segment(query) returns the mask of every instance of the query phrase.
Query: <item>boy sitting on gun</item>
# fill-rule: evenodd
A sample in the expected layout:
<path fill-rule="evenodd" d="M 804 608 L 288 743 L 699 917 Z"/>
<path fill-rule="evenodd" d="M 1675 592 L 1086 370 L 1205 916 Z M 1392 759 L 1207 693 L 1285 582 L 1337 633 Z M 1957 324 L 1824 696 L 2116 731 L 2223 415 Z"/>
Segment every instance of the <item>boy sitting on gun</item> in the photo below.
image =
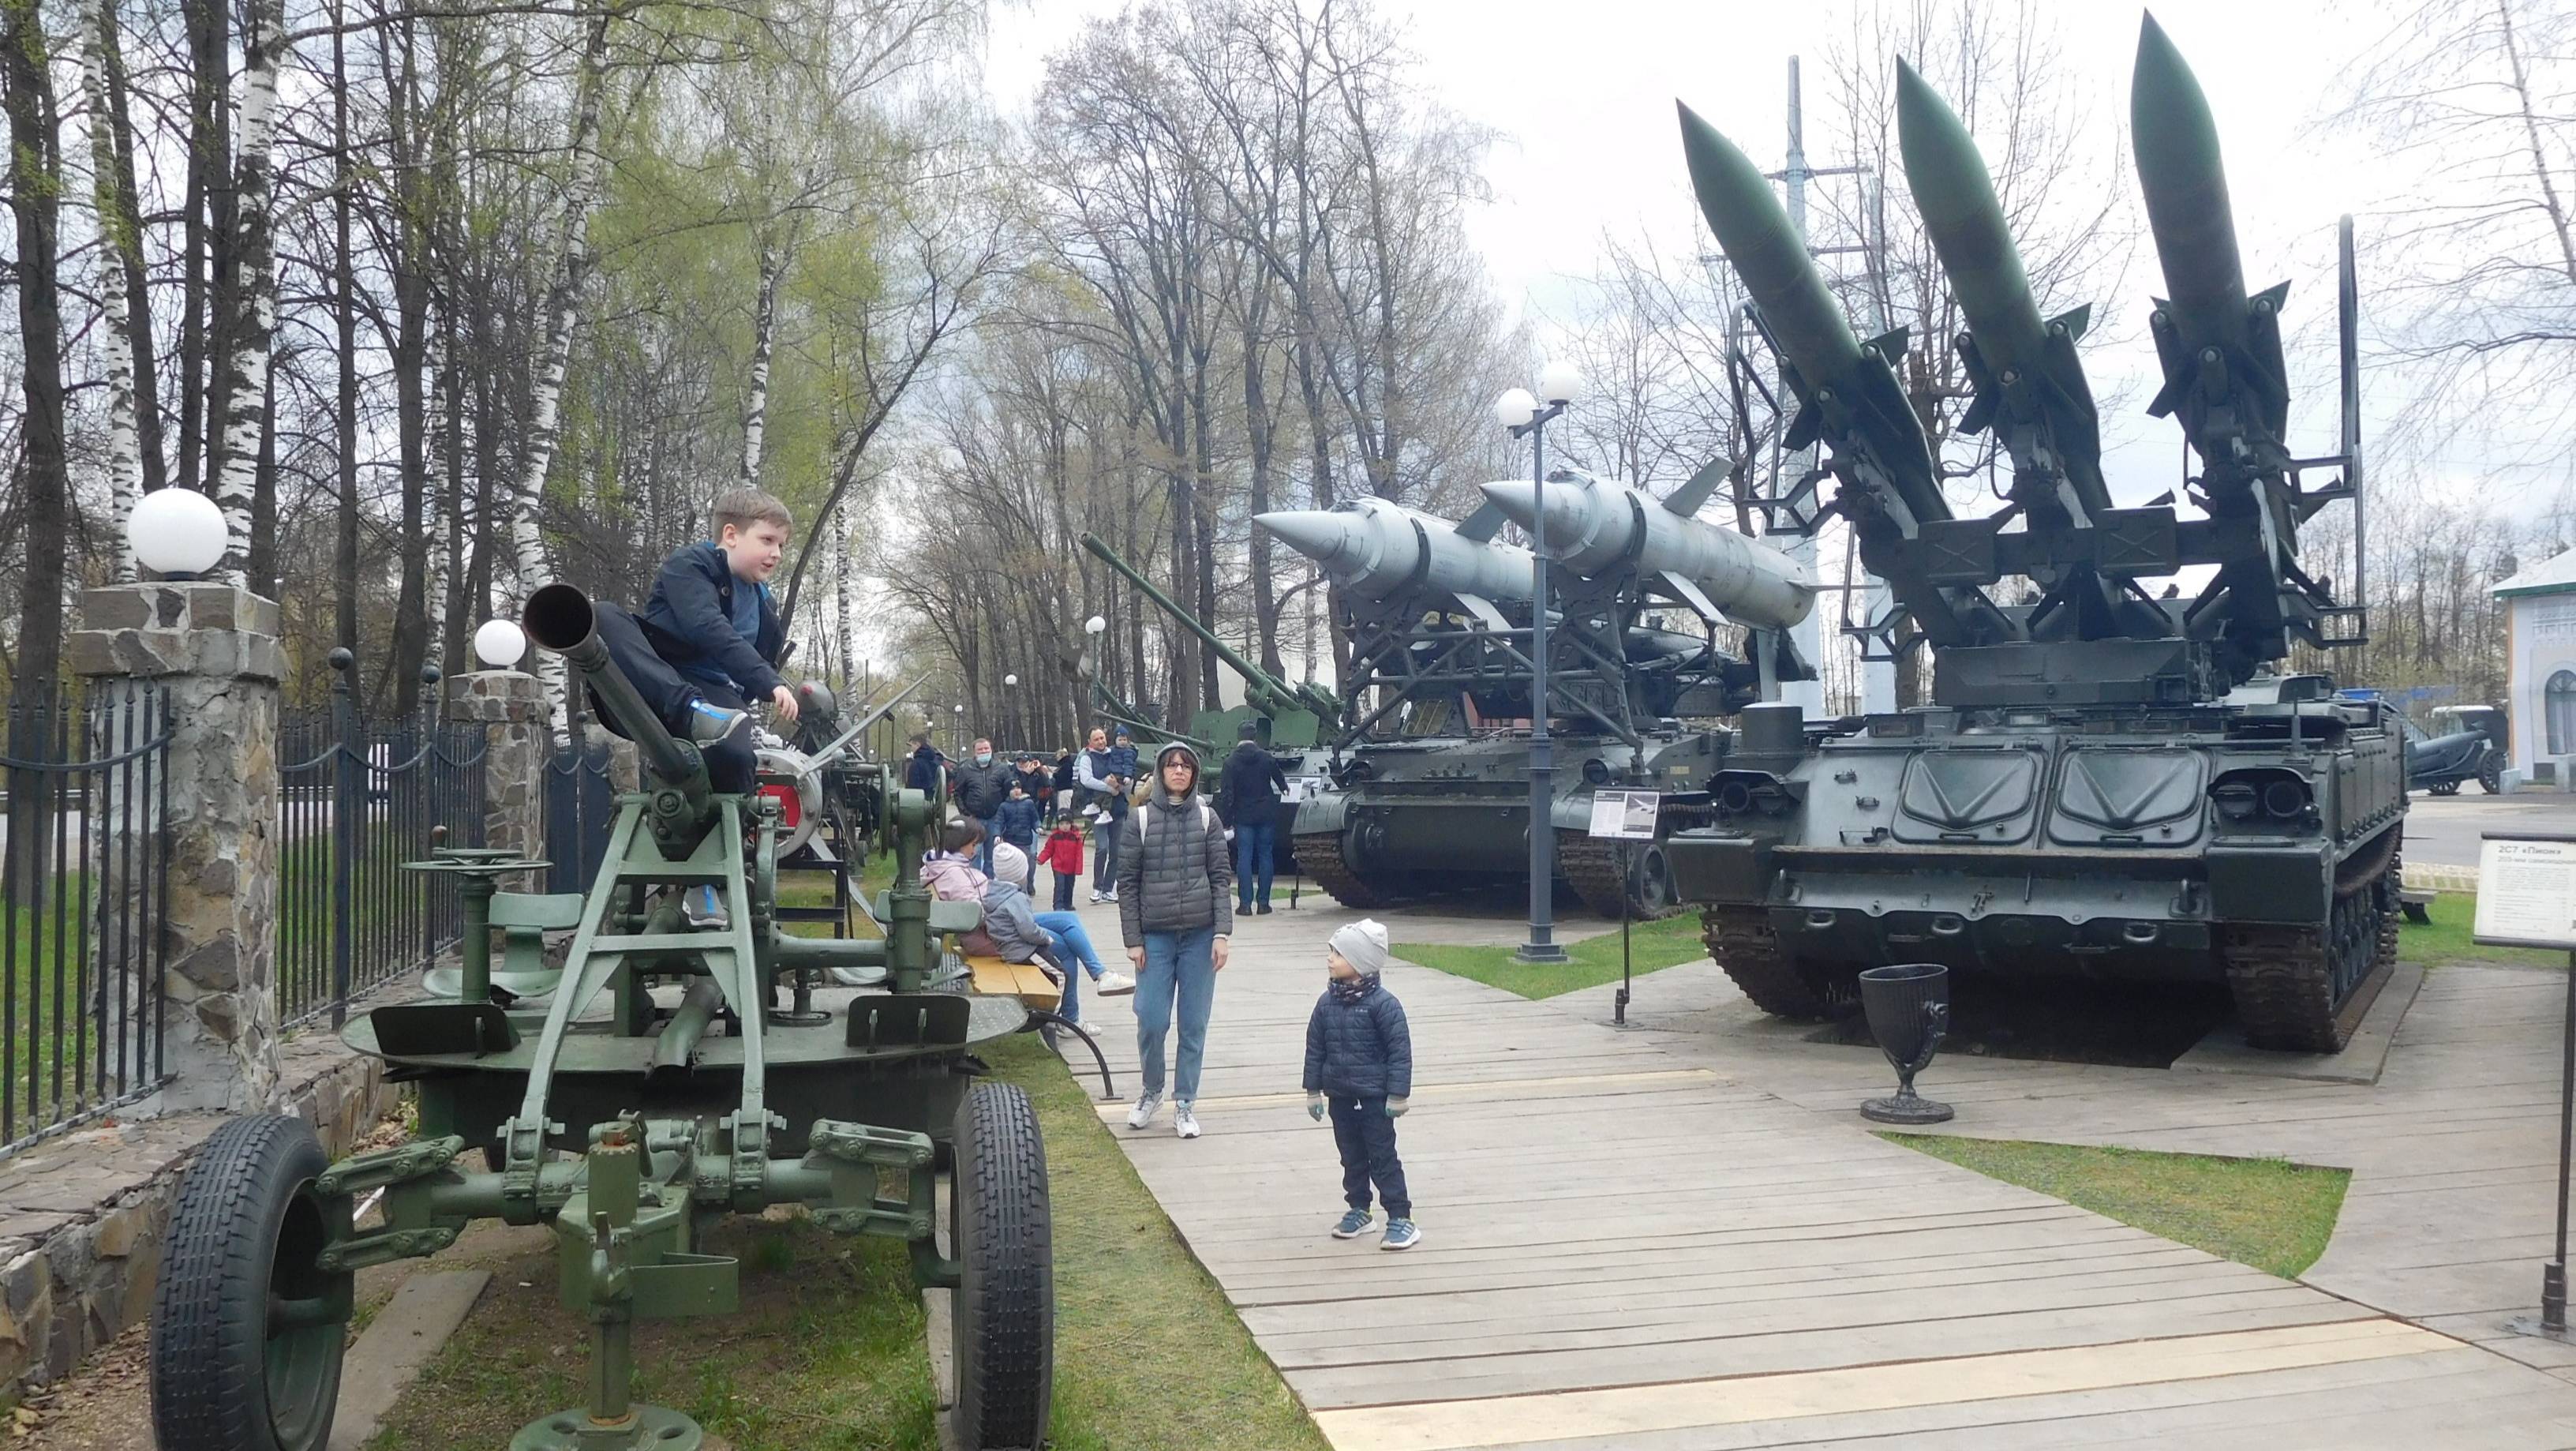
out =
<path fill-rule="evenodd" d="M 598 604 L 595 627 L 614 662 L 670 731 L 699 745 L 715 792 L 743 794 L 753 790 L 756 763 L 749 703 L 766 699 L 782 723 L 797 719 L 798 701 L 777 673 L 784 646 L 784 629 L 765 582 L 780 564 L 793 519 L 781 501 L 760 491 L 739 488 L 716 499 L 709 518 L 715 539 L 683 547 L 664 562 L 641 618 L 609 602 Z M 689 893 L 688 918 L 694 926 L 722 925 L 715 888 L 706 885 Z M 616 724 L 604 708 L 597 714 L 615 730 Z"/>

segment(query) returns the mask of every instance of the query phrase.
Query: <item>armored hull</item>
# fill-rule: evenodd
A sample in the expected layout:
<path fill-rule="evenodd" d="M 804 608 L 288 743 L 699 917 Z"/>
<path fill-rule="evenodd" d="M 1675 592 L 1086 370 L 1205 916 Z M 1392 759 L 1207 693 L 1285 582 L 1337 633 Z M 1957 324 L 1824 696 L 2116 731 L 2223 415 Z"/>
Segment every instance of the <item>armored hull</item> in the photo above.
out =
<path fill-rule="evenodd" d="M 1702 905 L 1711 953 L 1759 1008 L 1793 1019 L 1833 1017 L 1855 1006 L 1858 971 L 1893 961 L 1940 961 L 1965 976 L 2226 984 L 2254 1044 L 2321 1053 L 2340 1050 L 2394 964 L 2404 795 L 2403 743 L 2393 719 L 2375 704 L 2337 701 L 2313 677 L 2247 687 L 2225 701 L 2155 709 L 1926 709 L 1803 730 L 1792 707 L 1758 707 L 1740 751 L 1709 778 L 1704 796 L 1667 800 L 1664 854 L 1681 899 Z"/>
<path fill-rule="evenodd" d="M 1524 888 L 1529 870 L 1529 752 L 1526 734 L 1504 734 L 1479 738 L 1363 745 L 1346 758 L 1338 775 L 1315 778 L 1294 819 L 1293 844 L 1298 868 L 1346 905 L 1364 909 L 1453 891 Z M 1641 919 L 1665 917 L 1679 906 L 1662 843 L 1597 842 L 1587 833 L 1595 789 L 1690 790 L 1723 764 L 1731 735 L 1725 731 L 1681 731 L 1648 736 L 1639 751 L 1612 737 L 1553 736 L 1556 790 L 1548 824 L 1556 831 L 1558 878 L 1596 912 L 1615 918 L 1625 909 Z"/>

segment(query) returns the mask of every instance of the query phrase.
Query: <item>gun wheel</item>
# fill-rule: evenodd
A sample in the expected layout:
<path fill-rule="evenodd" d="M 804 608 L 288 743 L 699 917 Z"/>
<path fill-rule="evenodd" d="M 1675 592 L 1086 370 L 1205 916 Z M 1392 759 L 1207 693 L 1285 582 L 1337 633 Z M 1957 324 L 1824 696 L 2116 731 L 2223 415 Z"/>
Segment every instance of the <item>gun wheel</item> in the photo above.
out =
<path fill-rule="evenodd" d="M 950 1236 L 962 1273 L 950 1305 L 957 1395 L 951 1418 L 957 1443 L 968 1451 L 1036 1451 L 1046 1436 L 1051 1405 L 1053 1310 L 1051 1225 L 1046 1163 L 1036 1115 L 1023 1089 L 989 1082 L 973 1085 L 956 1119 Z"/>
<path fill-rule="evenodd" d="M 329 1442 L 351 1309 L 351 1275 L 319 1268 L 322 1248 L 348 1228 L 348 1203 L 314 1191 L 328 1161 L 310 1126 L 298 1118 L 269 1114 L 234 1119 L 210 1137 L 185 1176 L 168 1222 L 164 1263 L 153 1309 L 150 1348 L 150 1396 L 157 1439 L 162 1451 L 319 1451 Z"/>

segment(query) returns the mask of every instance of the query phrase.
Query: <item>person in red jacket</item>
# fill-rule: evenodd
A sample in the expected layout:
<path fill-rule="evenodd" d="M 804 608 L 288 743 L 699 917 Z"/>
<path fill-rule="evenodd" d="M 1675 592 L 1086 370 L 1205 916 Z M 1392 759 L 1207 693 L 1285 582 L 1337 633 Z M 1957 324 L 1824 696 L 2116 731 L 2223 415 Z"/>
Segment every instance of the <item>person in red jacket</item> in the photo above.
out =
<path fill-rule="evenodd" d="M 1054 874 L 1053 909 L 1059 911 L 1073 911 L 1075 888 L 1083 869 L 1084 842 L 1079 822 L 1068 817 L 1057 822 L 1047 834 L 1036 859 L 1039 863 L 1050 868 Z"/>

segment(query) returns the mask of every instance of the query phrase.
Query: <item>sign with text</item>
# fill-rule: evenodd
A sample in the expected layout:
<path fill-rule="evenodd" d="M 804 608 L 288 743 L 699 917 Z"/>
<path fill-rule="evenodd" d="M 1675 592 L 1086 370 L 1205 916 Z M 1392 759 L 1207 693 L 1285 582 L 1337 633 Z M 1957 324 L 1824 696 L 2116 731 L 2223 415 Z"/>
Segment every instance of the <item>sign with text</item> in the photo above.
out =
<path fill-rule="evenodd" d="M 1588 832 L 1589 837 L 1625 840 L 1652 840 L 1655 834 L 1661 795 L 1653 790 L 1596 791 L 1593 800 Z"/>
<path fill-rule="evenodd" d="M 2576 839 L 2489 835 L 2481 843 L 2478 893 L 2473 936 L 2479 943 L 2536 947 L 2576 951 Z"/>

